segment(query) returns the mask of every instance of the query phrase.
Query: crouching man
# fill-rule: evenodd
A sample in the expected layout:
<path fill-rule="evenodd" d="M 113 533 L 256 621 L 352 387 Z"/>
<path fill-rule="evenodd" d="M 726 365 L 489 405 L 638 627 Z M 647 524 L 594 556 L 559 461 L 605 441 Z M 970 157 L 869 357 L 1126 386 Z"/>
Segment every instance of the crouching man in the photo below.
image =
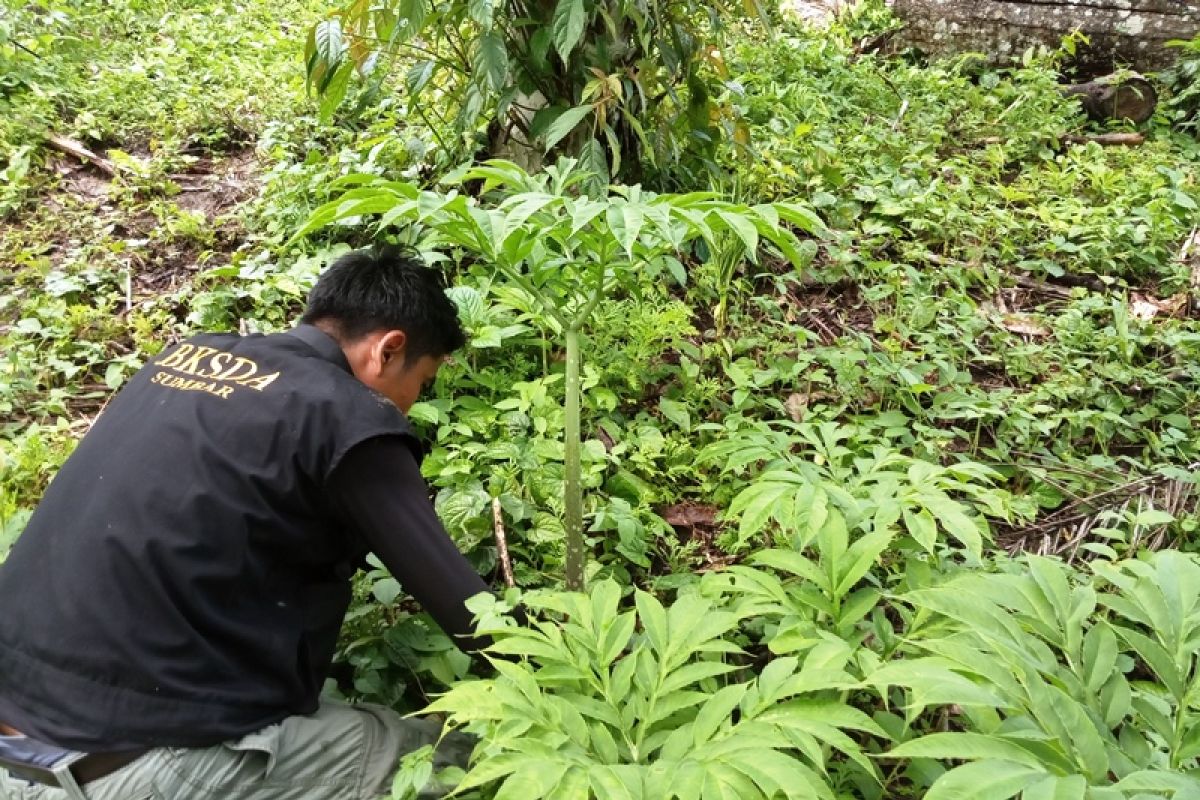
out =
<path fill-rule="evenodd" d="M 420 449 L 405 414 L 465 336 L 439 274 L 398 253 L 385 250 L 348 253 L 320 276 L 298 328 L 275 336 L 200 335 L 154 357 L 114 398 L 55 478 L 0 572 L 0 767 L 0 798 L 96 800 L 358 800 L 386 794 L 399 757 L 438 738 L 437 726 L 402 719 L 388 708 L 330 703 L 319 698 L 351 594 L 350 578 L 372 551 L 463 650 L 476 649 L 465 599 L 488 589 L 450 540 L 433 511 L 418 466 Z M 462 743 L 450 754 L 443 743 L 442 760 L 465 761 Z"/>

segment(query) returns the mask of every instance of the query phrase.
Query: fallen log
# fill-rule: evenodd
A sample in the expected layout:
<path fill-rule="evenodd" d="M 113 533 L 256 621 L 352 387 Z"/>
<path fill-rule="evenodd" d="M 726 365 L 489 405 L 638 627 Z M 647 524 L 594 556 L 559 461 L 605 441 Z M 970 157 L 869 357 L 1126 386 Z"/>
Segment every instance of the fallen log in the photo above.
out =
<path fill-rule="evenodd" d="M 1016 61 L 1028 47 L 1040 45 L 1058 49 L 1063 38 L 1078 29 L 1089 41 L 1077 48 L 1075 59 L 1080 72 L 1088 76 L 1109 74 L 1124 65 L 1143 73 L 1161 70 L 1178 59 L 1178 50 L 1164 46 L 1172 39 L 1190 39 L 1200 33 L 1200 2 L 1194 0 L 998 0 L 888 0 L 905 26 L 896 39 L 901 46 L 914 47 L 932 56 L 971 52 L 982 53 L 999 63 Z"/>
<path fill-rule="evenodd" d="M 1089 82 L 1066 87 L 1062 90 L 1065 95 L 1078 97 L 1087 115 L 1096 121 L 1117 120 L 1127 120 L 1137 123 L 1145 122 L 1152 116 L 1157 105 L 1158 95 L 1152 83 L 1140 74 L 1108 75 Z"/>

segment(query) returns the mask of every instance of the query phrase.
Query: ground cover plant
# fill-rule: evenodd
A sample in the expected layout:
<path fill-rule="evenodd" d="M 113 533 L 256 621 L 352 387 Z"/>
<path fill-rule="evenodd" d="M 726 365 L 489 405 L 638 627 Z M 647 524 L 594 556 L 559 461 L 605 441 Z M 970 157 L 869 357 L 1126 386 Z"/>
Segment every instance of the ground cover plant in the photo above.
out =
<path fill-rule="evenodd" d="M 461 22 L 450 37 L 396 52 L 390 71 L 370 73 L 335 103 L 305 94 L 305 35 L 346 15 L 325 2 L 45 3 L 26 5 L 0 22 L 3 163 L 0 328 L 0 555 L 17 535 L 54 471 L 129 373 L 175 338 L 204 329 L 270 331 L 285 328 L 319 270 L 346 249 L 381 239 L 407 245 L 447 273 L 470 340 L 411 416 L 431 445 L 423 469 L 448 532 L 500 593 L 473 608 L 496 641 L 490 668 L 475 669 L 381 568 L 359 576 L 331 690 L 435 715 L 480 737 L 470 768 L 438 777 L 470 798 L 1132 798 L 1200 797 L 1200 563 L 1195 556 L 1200 260 L 1194 58 L 1159 78 L 1167 99 L 1137 148 L 1110 148 L 1085 139 L 1104 131 L 1056 91 L 1061 53 L 1031 53 L 1009 68 L 968 57 L 932 63 L 871 48 L 893 21 L 879 3 L 860 4 L 824 31 L 799 27 L 766 8 L 770 24 L 689 20 L 697 32 L 724 31 L 720 59 L 688 50 L 726 140 L 695 138 L 687 80 L 660 117 L 641 119 L 632 82 L 606 98 L 576 86 L 544 125 L 566 135 L 571 120 L 608 142 L 595 114 L 626 114 L 680 146 L 675 162 L 645 146 L 646 186 L 605 186 L 583 163 L 549 156 L 541 173 L 472 158 L 488 130 L 458 118 L 468 86 L 444 76 L 413 86 L 429 58 L 455 59 L 507 13 L 474 4 L 437 10 Z M 571 3 L 564 0 L 552 56 L 584 68 Z M 411 798 L 434 770 L 427 750 L 404 759 L 393 796 Z M 101 163 L 66 155 L 47 142 L 50 132 L 86 145 Z M 519 601 L 535 619 L 518 628 L 507 613 Z"/>

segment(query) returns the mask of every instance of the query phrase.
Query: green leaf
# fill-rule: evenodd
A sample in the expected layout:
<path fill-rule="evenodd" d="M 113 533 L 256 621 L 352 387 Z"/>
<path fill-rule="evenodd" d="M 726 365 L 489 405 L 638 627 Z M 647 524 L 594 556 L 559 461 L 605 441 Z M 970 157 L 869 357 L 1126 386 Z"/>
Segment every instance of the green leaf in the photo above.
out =
<path fill-rule="evenodd" d="M 1022 800 L 1084 800 L 1088 788 L 1087 782 L 1083 776 L 1073 775 L 1062 777 L 1048 777 L 1026 788 L 1022 795 Z"/>
<path fill-rule="evenodd" d="M 1144 770 L 1127 775 L 1116 784 L 1116 788 L 1123 791 L 1152 792 L 1159 795 L 1171 793 L 1180 800 L 1194 800 L 1200 796 L 1200 779 L 1181 773 L 1156 770 Z"/>
<path fill-rule="evenodd" d="M 567 109 L 561 112 L 547 127 L 544 139 L 545 152 L 549 152 L 556 144 L 573 131 L 578 124 L 593 111 L 592 105 L 583 105 Z"/>
<path fill-rule="evenodd" d="M 1114 626 L 1117 636 L 1126 642 L 1154 672 L 1157 677 L 1166 687 L 1176 699 L 1181 699 L 1186 691 L 1185 683 L 1169 653 L 1158 643 L 1141 633 L 1121 626 Z"/>
<path fill-rule="evenodd" d="M 125 379 L 125 365 L 119 362 L 114 362 L 109 364 L 105 371 L 104 380 L 105 385 L 110 389 L 115 390 L 121 386 Z"/>
<path fill-rule="evenodd" d="M 757 788 L 753 781 L 745 775 L 733 769 L 721 760 L 706 763 L 706 773 L 704 787 L 702 794 L 702 800 L 742 800 L 755 797 L 757 793 Z"/>
<path fill-rule="evenodd" d="M 692 744 L 697 747 L 710 740 L 720 727 L 731 722 L 731 714 L 738 705 L 748 688 L 748 684 L 732 684 L 717 691 L 699 711 L 692 727 Z"/>
<path fill-rule="evenodd" d="M 843 567 L 838 576 L 838 583 L 834 590 L 835 596 L 844 597 L 866 575 L 879 557 L 892 541 L 893 535 L 890 530 L 878 530 L 855 541 L 842 560 Z"/>
<path fill-rule="evenodd" d="M 641 718 L 645 725 L 652 725 L 681 711 L 704 702 L 710 697 L 710 693 L 693 690 L 678 690 L 661 696 L 642 713 Z"/>
<path fill-rule="evenodd" d="M 552 788 L 542 796 L 549 800 L 590 800 L 588 771 L 583 767 L 572 764 Z"/>
<path fill-rule="evenodd" d="M 433 60 L 418 60 L 408 70 L 405 77 L 405 86 L 410 96 L 417 95 L 427 86 L 435 73 L 437 65 Z"/>
<path fill-rule="evenodd" d="M 517 771 L 532 771 L 541 768 L 545 763 L 543 759 L 522 753 L 511 753 L 504 753 L 481 760 L 471 769 L 455 789 L 456 793 L 492 783 Z"/>
<path fill-rule="evenodd" d="M 345 62 L 330 76 L 328 81 L 320 88 L 321 96 L 319 107 L 319 117 L 323 123 L 328 123 L 332 118 L 334 113 L 345 98 L 354 69 L 354 64 L 350 62 Z"/>
<path fill-rule="evenodd" d="M 663 606 L 653 595 L 638 589 L 635 593 L 635 604 L 643 629 L 652 648 L 660 657 L 665 653 L 669 639 L 668 618 Z"/>
<path fill-rule="evenodd" d="M 404 41 L 414 36 L 423 28 L 427 15 L 426 0 L 399 0 L 397 6 L 398 24 L 402 26 L 403 31 L 399 38 Z"/>
<path fill-rule="evenodd" d="M 665 695 L 696 683 L 707 678 L 713 677 L 733 671 L 738 667 L 719 661 L 701 661 L 687 664 L 670 672 L 664 679 L 661 692 Z"/>
<path fill-rule="evenodd" d="M 950 536 L 962 543 L 972 555 L 980 559 L 982 552 L 982 536 L 978 524 L 964 512 L 962 505 L 939 492 L 926 491 L 919 494 L 919 502 L 935 516 Z"/>
<path fill-rule="evenodd" d="M 616 615 L 622 592 L 620 585 L 614 580 L 610 578 L 595 583 L 590 589 L 590 605 L 586 607 L 588 611 L 578 615 L 573 621 L 588 627 L 595 625 L 599 627 L 610 624 Z"/>
<path fill-rule="evenodd" d="M 741 514 L 738 535 L 738 544 L 743 545 L 760 530 L 773 518 L 780 520 L 788 528 L 784 513 L 794 507 L 791 502 L 797 491 L 797 486 L 792 483 L 778 483 L 760 480 L 752 484 L 735 498 L 729 510 L 730 515 Z"/>
<path fill-rule="evenodd" d="M 1044 557 L 1030 556 L 1026 561 L 1031 576 L 1040 588 L 1052 607 L 1056 608 L 1061 614 L 1066 614 L 1071 605 L 1070 589 L 1063 566 L 1058 562 Z"/>
<path fill-rule="evenodd" d="M 913 694 L 913 704 L 918 707 L 934 704 L 1001 708 L 1011 706 L 990 687 L 982 686 L 947 668 L 948 661 L 938 658 L 915 658 L 887 663 L 869 675 L 864 682 L 878 686 L 902 686 L 910 688 Z"/>
<path fill-rule="evenodd" d="M 737 211 L 717 210 L 717 216 L 738 236 L 742 243 L 747 257 L 753 262 L 757 262 L 758 238 L 759 234 L 752 221 Z"/>
<path fill-rule="evenodd" d="M 564 64 L 569 63 L 569 56 L 581 39 L 586 19 L 584 0 L 559 0 L 556 6 L 552 23 L 553 42 Z"/>
<path fill-rule="evenodd" d="M 685 433 L 691 431 L 691 417 L 687 406 L 682 403 L 664 397 L 659 400 L 659 409 L 662 415 L 685 431 Z"/>
<path fill-rule="evenodd" d="M 814 563 L 806 557 L 795 551 L 776 549 L 762 550 L 752 556 L 751 563 L 758 565 L 763 565 L 804 579 L 817 584 L 824 582 L 824 577 Z"/>
<path fill-rule="evenodd" d="M 627 647 L 634 630 L 636 619 L 634 612 L 630 611 L 619 615 L 614 622 L 604 624 L 607 628 L 601 647 L 599 663 L 604 666 L 611 664 Z"/>
<path fill-rule="evenodd" d="M 417 800 L 421 791 L 426 785 L 432 775 L 433 767 L 434 749 L 432 745 L 426 745 L 403 756 L 400 763 L 398 771 L 393 781 L 392 788 L 391 800 Z"/>
<path fill-rule="evenodd" d="M 323 93 L 328 85 L 331 77 L 342 65 L 349 51 L 339 18 L 334 17 L 317 23 L 310 33 L 307 51 L 308 83 L 309 87 L 315 87 L 318 93 Z"/>
<path fill-rule="evenodd" d="M 826 231 L 826 227 L 817 214 L 806 206 L 796 203 L 788 203 L 784 202 L 771 204 L 770 209 L 785 221 L 802 230 L 809 233 L 821 233 Z M 763 209 L 760 205 L 755 209 Z"/>
<path fill-rule="evenodd" d="M 640 780 L 636 783 L 637 791 L 633 790 L 622 778 L 618 768 L 607 764 L 597 764 L 591 766 L 588 771 L 589 783 L 595 796 L 612 800 L 643 800 L 644 796 L 641 790 Z"/>
<path fill-rule="evenodd" d="M 1032 753 L 1014 742 L 995 736 L 973 733 L 948 732 L 931 734 L 900 744 L 887 753 L 888 758 L 928 758 L 942 760 L 982 760 L 991 759 L 1012 762 L 1039 769 L 1045 769 L 1045 765 Z"/>
<path fill-rule="evenodd" d="M 1115 669 L 1118 652 L 1117 638 L 1107 623 L 1097 622 L 1084 637 L 1082 658 L 1086 679 L 1086 687 L 1090 692 L 1097 693 L 1109 679 Z"/>
<path fill-rule="evenodd" d="M 503 37 L 498 31 L 492 30 L 477 38 L 472 56 L 472 70 L 476 81 L 482 86 L 493 92 L 499 92 L 505 84 L 508 71 L 508 58 Z"/>
<path fill-rule="evenodd" d="M 557 785 L 569 766 L 566 762 L 546 759 L 531 760 L 527 767 L 511 774 L 504 782 L 492 800 L 528 800 L 547 796 Z"/>
<path fill-rule="evenodd" d="M 934 553 L 937 541 L 937 533 L 936 522 L 931 513 L 924 507 L 914 513 L 905 508 L 903 515 L 906 530 L 917 543 L 929 553 Z"/>
<path fill-rule="evenodd" d="M 764 797 L 775 797 L 781 794 L 786 798 L 809 798 L 814 796 L 832 796 L 822 779 L 800 761 L 773 750 L 761 749 L 746 752 L 744 757 L 727 759 L 728 765 L 750 778 L 760 788 Z"/>
<path fill-rule="evenodd" d="M 640 207 L 631 203 L 617 203 L 610 205 L 606 213 L 606 220 L 609 226 L 609 231 L 613 235 L 629 257 L 633 257 L 634 246 L 638 239 L 645 221 L 645 215 Z"/>
<path fill-rule="evenodd" d="M 603 133 L 608 144 L 610 153 L 612 158 L 612 172 L 620 174 L 622 149 L 618 137 L 610 124 L 603 125 Z"/>
<path fill-rule="evenodd" d="M 397 33 L 396 28 L 398 18 L 394 10 L 388 7 L 379 7 L 374 9 L 373 14 L 376 34 L 380 40 L 387 41 L 392 38 L 393 33 Z"/>
<path fill-rule="evenodd" d="M 590 176 L 584 183 L 586 190 L 592 197 L 606 195 L 611 176 L 608 160 L 603 145 L 593 137 L 589 137 L 584 144 L 579 156 L 579 168 Z"/>
<path fill-rule="evenodd" d="M 484 32 L 492 31 L 494 11 L 494 0 L 468 0 L 467 4 L 468 16 L 481 27 Z"/>
<path fill-rule="evenodd" d="M 986 760 L 971 763 L 950 770 L 937 779 L 925 795 L 923 800 L 1005 800 L 1014 796 L 1027 787 L 1042 780 L 1047 774 L 1044 770 L 1009 761 L 995 760 Z"/>
<path fill-rule="evenodd" d="M 1200 756 L 1200 721 L 1193 719 L 1190 726 L 1181 743 L 1176 755 L 1177 760 L 1183 761 Z"/>

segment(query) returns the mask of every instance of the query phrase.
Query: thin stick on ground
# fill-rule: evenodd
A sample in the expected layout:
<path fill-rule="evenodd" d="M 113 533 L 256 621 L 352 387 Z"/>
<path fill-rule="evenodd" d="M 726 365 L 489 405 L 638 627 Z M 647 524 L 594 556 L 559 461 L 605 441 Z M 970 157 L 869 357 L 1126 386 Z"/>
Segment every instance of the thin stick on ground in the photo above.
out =
<path fill-rule="evenodd" d="M 48 144 L 58 150 L 90 163 L 94 165 L 109 176 L 116 176 L 117 169 L 112 162 L 98 155 L 79 142 L 56 134 L 51 133 L 47 137 Z"/>
<path fill-rule="evenodd" d="M 1127 133 L 1115 132 L 1093 135 L 1062 134 L 1059 138 L 1063 143 L 1079 145 L 1094 143 L 1104 146 L 1123 146 L 1132 147 L 1139 146 L 1145 143 L 1146 139 L 1145 135 L 1140 133 Z M 987 146 L 1004 144 L 1010 141 L 1007 137 L 999 136 L 990 136 L 977 139 L 976 146 Z"/>
<path fill-rule="evenodd" d="M 1064 142 L 1072 144 L 1083 144 L 1094 143 L 1104 146 L 1123 146 L 1132 147 L 1139 146 L 1145 143 L 1146 139 L 1145 135 L 1140 133 L 1106 133 L 1097 135 L 1067 135 L 1062 138 Z"/>
<path fill-rule="evenodd" d="M 510 588 L 515 586 L 510 558 L 502 518 L 502 509 L 499 497 L 493 497 L 492 506 L 495 535 L 497 542 L 499 556 L 506 585 Z"/>

